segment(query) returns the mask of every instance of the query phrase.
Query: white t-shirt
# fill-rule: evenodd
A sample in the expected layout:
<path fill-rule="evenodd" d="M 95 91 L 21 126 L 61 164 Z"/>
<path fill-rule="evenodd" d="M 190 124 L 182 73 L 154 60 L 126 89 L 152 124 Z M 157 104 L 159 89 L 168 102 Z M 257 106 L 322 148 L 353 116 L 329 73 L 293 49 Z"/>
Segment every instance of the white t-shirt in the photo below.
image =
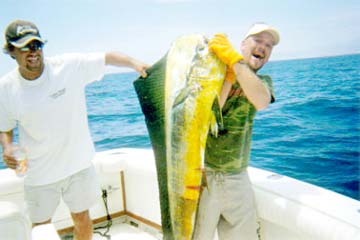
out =
<path fill-rule="evenodd" d="M 0 131 L 9 131 L 17 126 L 19 130 L 19 143 L 24 146 L 27 153 L 29 168 L 24 180 L 26 185 L 42 185 L 56 182 L 90 166 L 95 152 L 93 143 L 90 134 L 88 124 L 85 94 L 85 85 L 91 82 L 102 79 L 105 72 L 105 53 L 93 53 L 91 54 L 67 54 L 45 59 L 45 66 L 44 71 L 38 79 L 30 81 L 23 79 L 17 69 L 9 73 L 0 79 Z"/>

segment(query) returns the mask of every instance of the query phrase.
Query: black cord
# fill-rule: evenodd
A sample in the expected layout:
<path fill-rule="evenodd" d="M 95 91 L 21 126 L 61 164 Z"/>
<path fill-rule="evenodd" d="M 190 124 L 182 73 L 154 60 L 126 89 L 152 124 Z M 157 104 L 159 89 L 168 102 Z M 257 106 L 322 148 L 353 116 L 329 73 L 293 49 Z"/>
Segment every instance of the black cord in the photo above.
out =
<path fill-rule="evenodd" d="M 102 189 L 102 198 L 105 206 L 107 217 L 107 221 L 106 225 L 102 226 L 101 226 L 94 228 L 94 233 L 101 235 L 103 237 L 104 237 L 109 240 L 111 239 L 111 235 L 107 233 L 110 231 L 110 227 L 112 226 L 112 219 L 109 213 L 108 205 L 107 200 L 107 191 L 104 189 Z M 99 231 L 96 231 L 100 229 L 105 229 L 107 230 L 103 233 Z"/>

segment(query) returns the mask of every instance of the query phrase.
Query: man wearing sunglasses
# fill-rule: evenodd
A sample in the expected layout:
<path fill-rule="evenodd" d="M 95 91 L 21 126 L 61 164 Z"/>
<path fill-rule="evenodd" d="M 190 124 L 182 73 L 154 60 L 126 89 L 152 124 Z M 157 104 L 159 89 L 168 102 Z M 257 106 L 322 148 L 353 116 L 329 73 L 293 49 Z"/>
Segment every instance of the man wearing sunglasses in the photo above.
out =
<path fill-rule="evenodd" d="M 24 194 L 29 214 L 34 226 L 51 222 L 52 217 L 61 197 L 69 208 L 74 222 L 75 239 L 92 239 L 92 223 L 88 209 L 96 202 L 100 192 L 94 168 L 91 162 L 95 152 L 88 126 L 85 93 L 85 86 L 89 83 L 101 79 L 104 75 L 106 65 L 130 67 L 135 70 L 144 77 L 148 66 L 135 59 L 116 52 L 83 54 L 66 54 L 49 58 L 44 58 L 43 49 L 46 42 L 40 35 L 38 28 L 32 22 L 17 20 L 8 25 L 5 31 L 5 40 L 4 51 L 17 61 L 18 67 L 0 79 L 0 139 L 3 150 L 3 161 L 9 168 L 16 169 L 17 163 L 13 155 L 13 130 L 17 125 L 19 134 L 19 143 L 26 151 L 28 163 L 28 170 L 24 179 Z"/>

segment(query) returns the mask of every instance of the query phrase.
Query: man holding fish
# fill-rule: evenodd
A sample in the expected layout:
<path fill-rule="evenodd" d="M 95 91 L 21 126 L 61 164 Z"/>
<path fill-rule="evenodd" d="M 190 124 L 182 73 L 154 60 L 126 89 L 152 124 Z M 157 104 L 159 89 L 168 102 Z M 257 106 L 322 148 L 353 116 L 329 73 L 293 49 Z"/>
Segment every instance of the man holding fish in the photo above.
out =
<path fill-rule="evenodd" d="M 249 161 L 253 120 L 257 110 L 266 109 L 269 104 L 275 101 L 271 77 L 257 74 L 258 70 L 262 68 L 269 60 L 273 47 L 279 43 L 279 34 L 277 30 L 264 23 L 256 23 L 250 29 L 241 43 L 240 47 L 242 54 L 237 53 L 224 34 L 217 34 L 209 43 L 209 50 L 216 54 L 219 59 L 227 65 L 227 73 L 220 97 L 220 106 L 222 111 L 223 125 L 216 136 L 209 132 L 205 153 L 205 161 L 207 184 L 201 195 L 196 224 L 194 238 L 198 240 L 213 239 L 216 229 L 221 240 L 248 240 L 259 239 L 260 230 L 257 220 L 256 208 L 252 189 L 247 172 L 247 168 Z"/>
<path fill-rule="evenodd" d="M 65 54 L 49 58 L 44 57 L 43 51 L 46 41 L 42 38 L 36 25 L 31 22 L 22 20 L 16 20 L 9 24 L 5 31 L 5 37 L 4 52 L 17 62 L 18 67 L 0 79 L 0 142 L 2 146 L 4 163 L 10 168 L 15 169 L 17 164 L 13 151 L 13 129 L 19 127 L 19 142 L 26 151 L 29 166 L 24 181 L 25 200 L 33 226 L 50 223 L 61 197 L 69 208 L 74 222 L 74 239 L 92 240 L 92 221 L 89 215 L 89 208 L 99 199 L 100 191 L 94 167 L 91 161 L 94 156 L 95 152 L 88 125 L 85 94 L 85 88 L 87 84 L 102 79 L 105 73 L 105 66 L 109 65 L 132 68 L 144 77 L 147 75 L 145 71 L 148 66 L 137 60 L 125 55 L 116 52 L 81 54 Z"/>

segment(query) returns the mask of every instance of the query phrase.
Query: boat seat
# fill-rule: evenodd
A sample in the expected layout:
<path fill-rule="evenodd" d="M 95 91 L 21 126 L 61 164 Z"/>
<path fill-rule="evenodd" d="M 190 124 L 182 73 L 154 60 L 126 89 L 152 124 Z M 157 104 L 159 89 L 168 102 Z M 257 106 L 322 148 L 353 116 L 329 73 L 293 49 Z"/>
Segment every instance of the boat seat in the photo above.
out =
<path fill-rule="evenodd" d="M 0 230 L 1 240 L 31 240 L 31 224 L 25 213 L 14 203 L 6 201 L 0 201 Z"/>
<path fill-rule="evenodd" d="M 95 158 L 93 159 L 93 163 L 97 171 L 97 172 L 110 173 L 117 173 L 123 170 L 125 170 L 127 164 L 126 163 L 126 159 L 124 156 L 123 158 L 124 154 L 120 149 L 117 149 L 108 151 L 96 154 Z"/>
<path fill-rule="evenodd" d="M 2 196 L 6 195 L 15 194 L 23 192 L 23 178 L 21 178 L 17 177 L 14 170 L 10 169 L 2 169 L 1 172 L 2 178 L 0 182 L 0 191 Z"/>

